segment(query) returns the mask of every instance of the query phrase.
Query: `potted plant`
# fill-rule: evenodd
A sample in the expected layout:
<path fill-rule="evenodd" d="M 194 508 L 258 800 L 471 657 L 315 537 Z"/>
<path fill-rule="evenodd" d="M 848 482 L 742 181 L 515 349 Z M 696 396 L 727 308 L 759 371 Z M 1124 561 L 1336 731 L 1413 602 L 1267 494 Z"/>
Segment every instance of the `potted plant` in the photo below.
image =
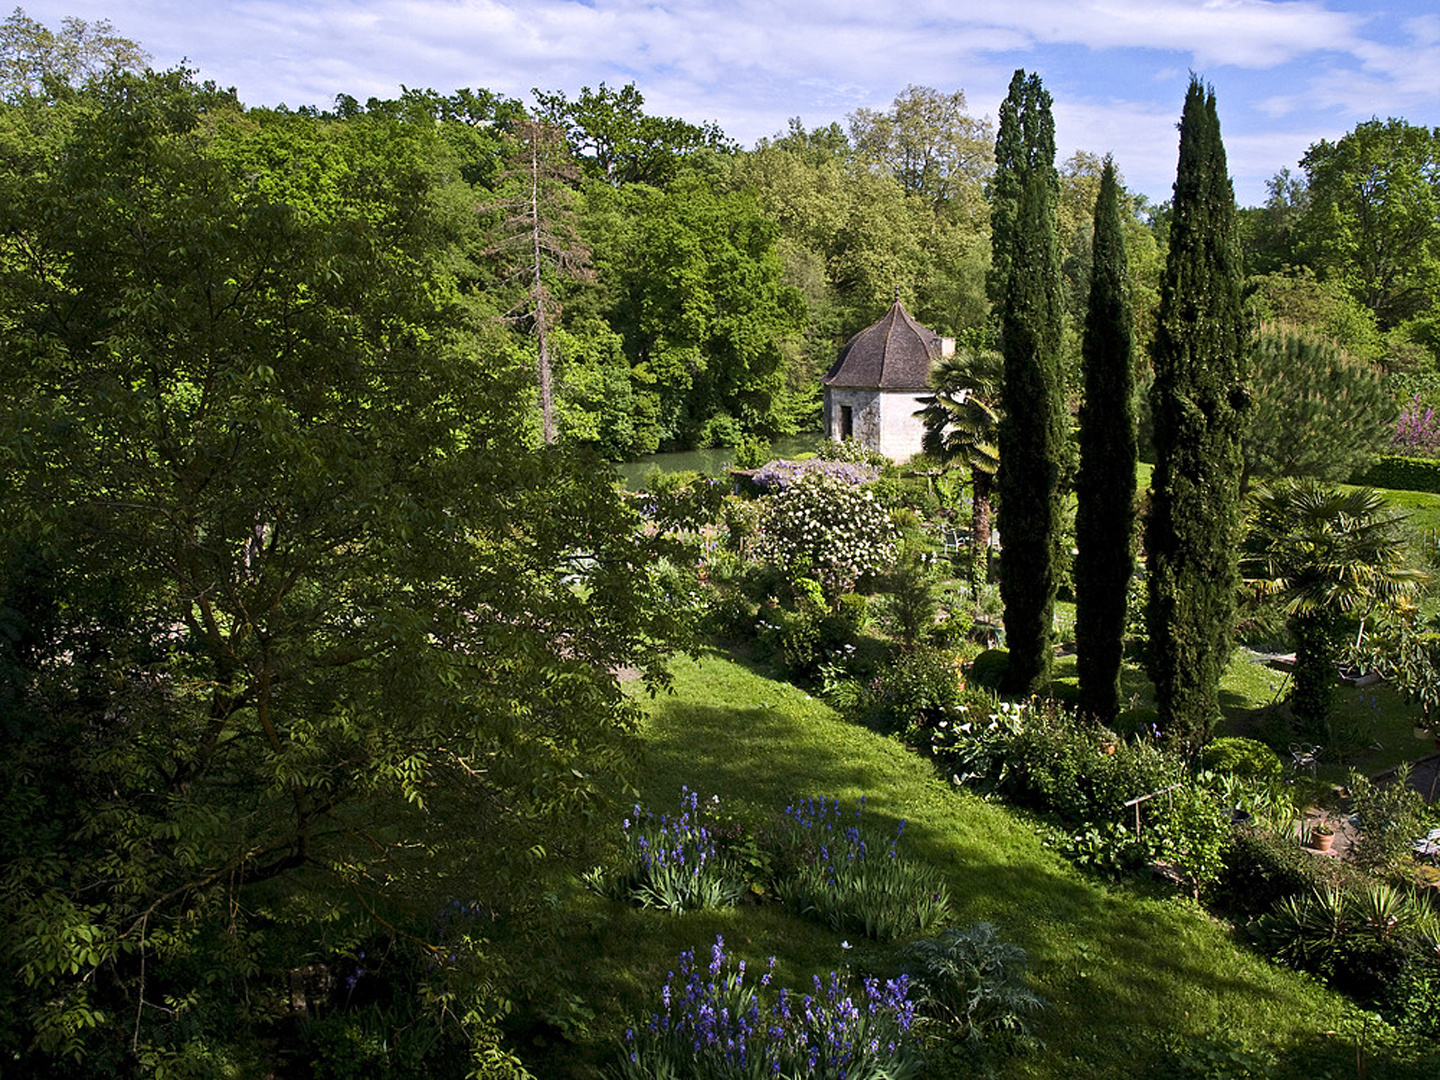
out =
<path fill-rule="evenodd" d="M 1317 851 L 1323 852 L 1330 851 L 1333 846 L 1335 837 L 1333 828 L 1327 822 L 1320 822 L 1311 832 L 1312 844 Z"/>

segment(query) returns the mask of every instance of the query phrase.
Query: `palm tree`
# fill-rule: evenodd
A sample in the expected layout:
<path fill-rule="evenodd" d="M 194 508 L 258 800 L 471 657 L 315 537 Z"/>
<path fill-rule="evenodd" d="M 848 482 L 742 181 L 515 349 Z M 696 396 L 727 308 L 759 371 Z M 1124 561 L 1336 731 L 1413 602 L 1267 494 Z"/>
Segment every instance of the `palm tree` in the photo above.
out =
<path fill-rule="evenodd" d="M 948 467 L 963 465 L 970 469 L 972 485 L 972 551 L 978 553 L 972 560 L 972 585 L 979 581 L 981 566 L 987 570 L 992 516 L 991 494 L 999 462 L 998 431 L 1001 415 L 1000 397 L 1003 380 L 1003 356 L 994 350 L 972 351 L 963 349 L 943 359 L 931 374 L 932 395 L 918 399 L 923 407 L 914 414 L 925 422 L 922 450 Z"/>
<path fill-rule="evenodd" d="M 1412 592 L 1427 575 L 1406 566 L 1402 517 L 1390 511 L 1382 495 L 1367 487 L 1345 491 L 1311 480 L 1290 480 L 1257 491 L 1246 566 L 1252 587 L 1282 603 L 1296 647 L 1295 687 L 1290 700 L 1297 724 L 1310 734 L 1322 732 L 1331 706 L 1339 650 L 1337 635 L 1342 617 L 1359 615 L 1362 621 L 1375 606 Z"/>

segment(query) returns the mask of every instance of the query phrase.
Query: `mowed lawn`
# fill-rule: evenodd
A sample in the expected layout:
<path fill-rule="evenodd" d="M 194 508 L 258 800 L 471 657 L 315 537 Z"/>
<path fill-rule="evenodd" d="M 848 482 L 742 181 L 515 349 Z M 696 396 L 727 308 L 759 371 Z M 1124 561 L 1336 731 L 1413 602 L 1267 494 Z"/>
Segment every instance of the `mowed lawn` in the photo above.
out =
<path fill-rule="evenodd" d="M 1369 1077 L 1440 1077 L 1440 1059 L 1402 1065 L 1373 1046 L 1374 1021 L 1343 998 L 1294 973 L 1274 967 L 1238 943 L 1233 930 L 1193 905 L 1138 886 L 1112 886 L 1083 876 L 1044 843 L 1044 829 L 942 781 L 930 765 L 895 742 L 846 722 L 824 703 L 718 653 L 676 663 L 675 689 L 649 701 L 639 794 L 656 811 L 675 807 L 682 784 L 720 799 L 722 813 L 755 823 L 804 796 L 838 797 L 847 804 L 863 794 L 869 812 L 882 823 L 907 821 L 904 844 L 947 874 L 958 923 L 987 920 L 1029 952 L 1033 984 L 1053 1006 L 1039 1025 L 1046 1048 L 1005 1065 L 1007 1077 L 1122 1078 L 1174 1075 L 1166 1050 L 1183 1043 L 1202 1052 L 1207 1044 L 1271 1050 L 1280 1058 L 1277 1077 L 1355 1077 L 1360 1043 Z M 885 971 L 893 956 L 892 947 L 849 940 L 764 904 L 673 918 L 593 898 L 585 902 L 576 968 L 588 998 L 606 1000 L 617 1015 L 646 1007 L 681 947 L 706 948 L 718 932 L 733 952 L 755 963 L 778 956 L 777 978 L 795 985 L 842 965 Z M 600 1015 L 592 1030 L 613 1032 L 623 1018 Z"/>

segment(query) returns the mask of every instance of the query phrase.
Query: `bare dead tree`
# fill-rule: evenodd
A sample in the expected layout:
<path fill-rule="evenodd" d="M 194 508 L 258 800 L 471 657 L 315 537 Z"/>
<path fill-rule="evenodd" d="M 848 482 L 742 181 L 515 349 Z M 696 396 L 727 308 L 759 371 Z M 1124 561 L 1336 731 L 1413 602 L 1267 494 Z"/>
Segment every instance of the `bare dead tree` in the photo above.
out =
<path fill-rule="evenodd" d="M 549 123 L 531 118 L 518 124 L 512 136 L 512 161 L 501 174 L 500 220 L 492 253 L 503 258 L 507 282 L 525 285 L 520 299 L 505 314 L 509 321 L 526 324 L 536 340 L 538 380 L 544 442 L 551 445 L 556 441 L 550 342 L 550 330 L 559 323 L 561 308 L 551 284 L 560 279 L 588 280 L 591 275 L 589 250 L 579 238 L 573 206 L 573 186 L 580 173 L 560 129 Z"/>

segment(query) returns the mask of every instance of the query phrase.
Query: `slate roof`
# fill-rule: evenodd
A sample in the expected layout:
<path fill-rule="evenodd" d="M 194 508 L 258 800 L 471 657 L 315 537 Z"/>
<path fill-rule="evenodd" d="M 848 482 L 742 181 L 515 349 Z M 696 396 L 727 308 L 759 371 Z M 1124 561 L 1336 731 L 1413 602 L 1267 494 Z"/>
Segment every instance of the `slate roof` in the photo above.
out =
<path fill-rule="evenodd" d="M 858 333 L 842 348 L 836 361 L 822 381 L 826 386 L 916 390 L 928 389 L 931 364 L 941 356 L 941 341 L 938 335 L 916 322 L 897 299 L 886 314 L 874 324 Z"/>

